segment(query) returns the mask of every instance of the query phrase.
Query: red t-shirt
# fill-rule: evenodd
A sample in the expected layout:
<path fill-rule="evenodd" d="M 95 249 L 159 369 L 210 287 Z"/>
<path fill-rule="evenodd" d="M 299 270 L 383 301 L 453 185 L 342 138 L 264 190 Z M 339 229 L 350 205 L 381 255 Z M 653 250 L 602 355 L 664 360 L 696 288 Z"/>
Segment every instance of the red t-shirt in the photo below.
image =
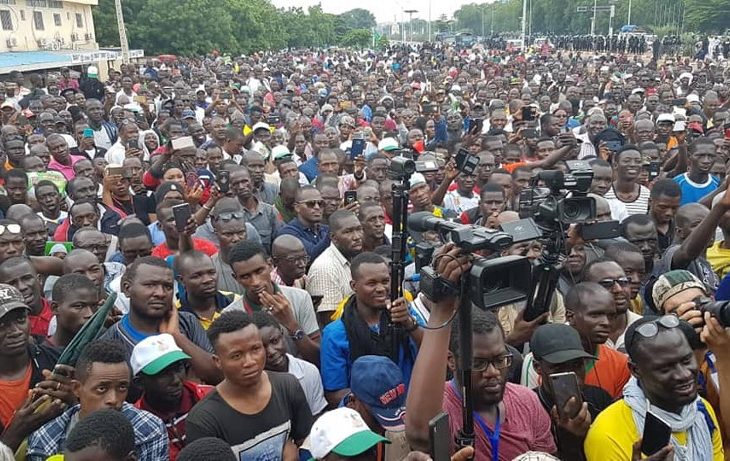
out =
<path fill-rule="evenodd" d="M 41 298 L 42 308 L 39 315 L 29 315 L 30 331 L 31 335 L 46 337 L 48 336 L 48 331 L 51 319 L 54 317 L 51 308 L 51 303 L 45 298 Z"/>
<path fill-rule="evenodd" d="M 200 251 L 212 257 L 214 255 L 218 252 L 218 247 L 210 241 L 200 238 L 192 237 L 194 250 Z M 160 258 L 164 259 L 176 253 L 168 248 L 166 241 L 153 248 L 151 255 Z"/>

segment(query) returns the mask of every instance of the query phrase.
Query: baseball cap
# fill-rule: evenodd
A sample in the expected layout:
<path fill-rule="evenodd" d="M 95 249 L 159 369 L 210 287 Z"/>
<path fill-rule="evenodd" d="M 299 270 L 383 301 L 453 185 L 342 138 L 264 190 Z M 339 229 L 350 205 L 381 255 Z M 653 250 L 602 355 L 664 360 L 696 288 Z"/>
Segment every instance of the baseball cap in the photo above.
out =
<path fill-rule="evenodd" d="M 264 129 L 268 131 L 270 131 L 270 127 L 267 123 L 261 122 L 257 122 L 259 123 L 254 124 L 252 128 L 253 133 L 254 132 L 260 129 Z"/>
<path fill-rule="evenodd" d="M 147 337 L 134 346 L 130 361 L 134 376 L 141 372 L 147 375 L 156 375 L 173 363 L 191 358 L 188 354 L 184 353 L 177 345 L 173 337 L 170 334 L 164 333 Z"/>
<path fill-rule="evenodd" d="M 579 334 L 575 329 L 568 325 L 555 323 L 542 325 L 535 330 L 530 341 L 530 347 L 536 359 L 545 361 L 552 364 L 559 364 L 582 358 L 587 358 L 596 359 L 593 355 L 587 353 L 583 348 Z"/>
<path fill-rule="evenodd" d="M 686 270 L 672 270 L 661 275 L 654 284 L 652 290 L 652 298 L 657 310 L 661 311 L 664 303 L 673 296 L 683 291 L 693 288 L 697 288 L 706 292 L 706 286 L 693 274 Z"/>
<path fill-rule="evenodd" d="M 311 457 L 310 461 L 323 458 L 331 453 L 346 457 L 359 455 L 369 450 L 381 442 L 390 443 L 388 439 L 370 430 L 358 412 L 345 406 L 325 413 L 317 419 L 313 425 L 309 437 Z"/>
<path fill-rule="evenodd" d="M 684 120 L 680 120 L 674 123 L 673 131 L 676 132 L 681 132 L 686 130 L 686 123 Z"/>
<path fill-rule="evenodd" d="M 700 103 L 700 99 L 699 96 L 693 93 L 689 94 L 688 94 L 686 98 L 687 102 L 695 102 Z"/>
<path fill-rule="evenodd" d="M 675 122 L 675 118 L 673 114 L 666 113 L 662 113 L 657 117 L 656 121 L 657 125 L 658 123 L 667 122 L 673 123 Z"/>
<path fill-rule="evenodd" d="M 156 203 L 161 203 L 164 199 L 167 194 L 172 191 L 177 191 L 184 195 L 184 190 L 182 186 L 176 182 L 171 181 L 160 184 L 154 193 L 155 197 Z"/>
<path fill-rule="evenodd" d="M 405 413 L 406 388 L 401 370 L 392 360 L 385 356 L 368 355 L 359 357 L 353 364 L 351 371 L 351 391 L 357 399 L 365 404 L 378 422 L 385 429 L 391 431 L 401 431 L 405 429 L 405 423 L 404 419 Z"/>
<path fill-rule="evenodd" d="M 182 117 L 183 119 L 190 118 L 197 118 L 195 117 L 195 113 L 193 110 L 189 109 L 185 109 L 182 113 Z"/>
<path fill-rule="evenodd" d="M 7 284 L 0 284 L 0 319 L 12 311 L 23 308 L 30 312 L 29 306 L 24 301 L 24 297 L 17 288 Z"/>
<path fill-rule="evenodd" d="M 424 184 L 427 184 L 427 182 L 424 175 L 420 173 L 416 172 L 417 173 L 413 173 L 410 179 L 410 188 L 411 190 L 417 186 Z"/>
<path fill-rule="evenodd" d="M 276 145 L 278 146 L 273 147 L 271 153 L 274 160 L 277 160 L 289 157 L 290 159 L 292 156 L 292 154 L 286 146 L 280 145 Z"/>
<path fill-rule="evenodd" d="M 388 137 L 384 137 L 378 144 L 378 150 L 380 150 L 388 152 L 396 150 L 399 148 L 398 142 L 394 138 Z"/>
<path fill-rule="evenodd" d="M 97 77 L 98 75 L 98 71 L 97 67 L 93 66 L 88 66 L 87 71 L 87 76 L 90 77 Z"/>

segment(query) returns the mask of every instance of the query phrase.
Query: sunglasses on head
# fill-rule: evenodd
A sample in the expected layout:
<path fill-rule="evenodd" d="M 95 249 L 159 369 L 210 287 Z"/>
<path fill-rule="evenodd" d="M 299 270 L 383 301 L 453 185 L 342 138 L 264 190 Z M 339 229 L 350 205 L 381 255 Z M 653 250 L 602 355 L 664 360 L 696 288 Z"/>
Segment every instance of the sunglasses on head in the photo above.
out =
<path fill-rule="evenodd" d="M 5 234 L 6 230 L 8 233 L 15 234 L 20 234 L 21 232 L 21 226 L 18 224 L 9 224 L 5 225 L 0 225 L 0 235 L 1 235 Z"/>
<path fill-rule="evenodd" d="M 659 332 L 659 328 L 660 326 L 666 329 L 671 329 L 679 327 L 680 321 L 678 317 L 670 314 L 659 317 L 645 323 L 636 328 L 634 332 L 636 334 L 626 338 L 626 350 L 630 351 L 637 339 L 636 335 L 640 335 L 642 338 L 649 339 L 655 337 Z"/>
<path fill-rule="evenodd" d="M 245 216 L 243 212 L 226 212 L 218 214 L 218 215 L 216 219 L 218 220 L 225 221 L 229 221 L 233 219 L 243 219 Z"/>

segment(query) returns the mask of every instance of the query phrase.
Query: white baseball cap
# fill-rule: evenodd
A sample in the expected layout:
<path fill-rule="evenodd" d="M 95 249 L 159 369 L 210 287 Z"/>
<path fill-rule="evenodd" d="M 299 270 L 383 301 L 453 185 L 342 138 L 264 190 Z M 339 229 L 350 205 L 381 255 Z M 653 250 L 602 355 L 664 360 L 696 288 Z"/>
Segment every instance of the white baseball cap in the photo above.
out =
<path fill-rule="evenodd" d="M 378 150 L 385 151 L 387 152 L 397 150 L 399 147 L 398 142 L 394 138 L 390 137 L 384 137 L 378 144 Z"/>
<path fill-rule="evenodd" d="M 379 443 L 391 443 L 388 439 L 370 430 L 358 412 L 350 408 L 342 407 L 323 414 L 313 425 L 309 437 L 310 452 L 313 456 L 312 460 L 321 459 L 332 453 L 345 457 L 357 456 L 373 448 Z"/>
<path fill-rule="evenodd" d="M 673 114 L 666 113 L 662 113 L 657 117 L 656 122 L 656 123 L 665 122 L 669 122 L 673 123 L 675 122 L 675 118 Z"/>
<path fill-rule="evenodd" d="M 292 154 L 287 147 L 288 146 L 278 145 L 274 147 L 273 146 L 271 153 L 274 160 L 278 160 L 283 158 L 292 157 Z"/>
<path fill-rule="evenodd" d="M 147 375 L 156 375 L 172 364 L 179 361 L 190 359 L 189 355 L 182 351 L 170 334 L 165 333 L 145 338 L 134 347 L 130 361 L 134 376 L 141 372 Z"/>
<path fill-rule="evenodd" d="M 260 129 L 264 129 L 268 131 L 271 131 L 270 125 L 266 124 L 268 123 L 261 122 L 257 122 L 259 123 L 254 124 L 252 128 L 253 133 L 254 132 Z"/>

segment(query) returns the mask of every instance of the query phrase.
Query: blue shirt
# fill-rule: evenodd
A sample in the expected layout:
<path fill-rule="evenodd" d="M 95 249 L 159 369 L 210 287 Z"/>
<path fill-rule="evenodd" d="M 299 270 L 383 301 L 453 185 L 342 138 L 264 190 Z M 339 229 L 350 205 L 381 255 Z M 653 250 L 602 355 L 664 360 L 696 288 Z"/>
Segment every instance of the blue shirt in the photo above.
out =
<path fill-rule="evenodd" d="M 708 174 L 708 180 L 703 184 L 698 184 L 689 179 L 688 173 L 684 173 L 673 178 L 674 181 L 679 184 L 681 191 L 681 197 L 680 206 L 690 203 L 695 203 L 700 201 L 703 197 L 712 192 L 719 187 L 720 181 L 718 178 Z"/>
<path fill-rule="evenodd" d="M 280 229 L 277 235 L 289 234 L 298 238 L 302 243 L 311 261 L 317 258 L 324 250 L 328 248 L 330 244 L 329 230 L 328 225 L 320 224 L 316 232 L 313 230 L 304 226 L 298 218 L 294 218 L 287 224 Z"/>
<path fill-rule="evenodd" d="M 343 320 L 339 319 L 327 325 L 322 333 L 320 356 L 321 372 L 324 391 L 331 392 L 349 388 L 352 363 L 350 356 L 349 342 Z M 403 375 L 405 385 L 408 387 L 418 351 L 418 347 L 413 339 L 409 337 L 409 343 L 410 354 L 406 354 L 405 349 L 400 347 L 398 365 Z M 409 304 L 409 312 L 415 317 L 418 324 L 424 326 L 423 318 Z M 379 325 L 369 327 L 376 333 L 379 329 Z"/>
<path fill-rule="evenodd" d="M 319 169 L 319 163 L 318 158 L 313 156 L 313 157 L 309 159 L 301 165 L 299 167 L 299 171 L 304 174 L 309 182 L 311 182 L 318 176 L 319 172 L 318 167 Z"/>

